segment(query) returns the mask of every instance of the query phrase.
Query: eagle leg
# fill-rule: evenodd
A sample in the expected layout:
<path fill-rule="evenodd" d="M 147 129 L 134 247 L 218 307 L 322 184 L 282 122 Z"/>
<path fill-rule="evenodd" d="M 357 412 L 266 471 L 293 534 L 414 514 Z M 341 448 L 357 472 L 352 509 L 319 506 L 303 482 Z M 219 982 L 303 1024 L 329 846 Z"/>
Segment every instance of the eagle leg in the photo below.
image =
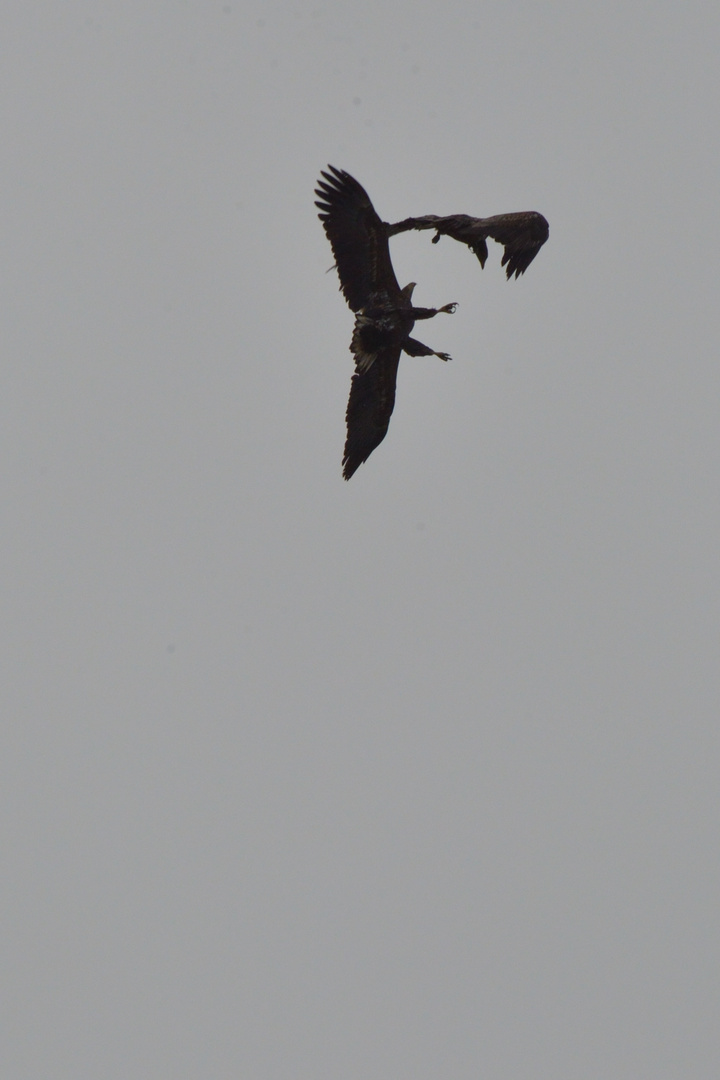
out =
<path fill-rule="evenodd" d="M 402 348 L 407 355 L 415 357 L 424 356 L 435 356 L 445 361 L 451 360 L 450 354 L 433 350 L 417 340 L 412 338 L 407 338 L 403 344 Z"/>

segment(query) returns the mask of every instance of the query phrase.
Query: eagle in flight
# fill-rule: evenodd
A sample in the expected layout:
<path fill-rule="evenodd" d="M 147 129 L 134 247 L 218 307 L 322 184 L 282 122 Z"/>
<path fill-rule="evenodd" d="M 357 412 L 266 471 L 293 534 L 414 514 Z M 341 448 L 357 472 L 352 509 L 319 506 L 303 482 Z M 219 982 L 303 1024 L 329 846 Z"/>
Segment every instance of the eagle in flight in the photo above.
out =
<path fill-rule="evenodd" d="M 537 212 L 512 213 L 483 219 L 461 215 L 417 217 L 392 224 L 381 221 L 363 187 L 349 173 L 329 165 L 315 191 L 319 216 L 331 244 L 343 294 L 356 319 L 350 347 L 356 362 L 346 414 L 347 432 L 343 461 L 343 477 L 348 480 L 385 437 L 394 405 L 397 373 L 401 351 L 413 357 L 434 355 L 446 361 L 449 354 L 433 350 L 410 336 L 415 321 L 430 318 L 441 312 L 452 313 L 458 305 L 450 303 L 438 308 L 420 308 L 412 305 L 413 281 L 401 289 L 394 273 L 389 251 L 389 237 L 408 230 L 435 230 L 434 243 L 444 234 L 464 243 L 475 253 L 483 268 L 488 255 L 487 237 L 504 245 L 503 263 L 508 279 L 522 275 L 548 237 L 549 229 L 546 219 Z"/>

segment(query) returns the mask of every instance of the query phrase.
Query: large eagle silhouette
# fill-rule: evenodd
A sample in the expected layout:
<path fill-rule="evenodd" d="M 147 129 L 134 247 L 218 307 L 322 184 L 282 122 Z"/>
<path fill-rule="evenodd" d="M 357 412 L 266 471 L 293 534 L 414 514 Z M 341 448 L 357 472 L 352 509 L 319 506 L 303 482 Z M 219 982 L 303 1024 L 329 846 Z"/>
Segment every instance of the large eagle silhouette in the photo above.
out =
<path fill-rule="evenodd" d="M 319 216 L 331 244 L 343 294 L 356 319 L 350 347 L 356 362 L 346 414 L 347 432 L 343 461 L 343 476 L 347 481 L 384 439 L 394 407 L 397 373 L 401 351 L 413 357 L 434 355 L 446 361 L 449 354 L 434 350 L 409 336 L 416 321 L 430 318 L 441 312 L 452 313 L 458 305 L 450 303 L 438 308 L 419 308 L 412 305 L 413 281 L 401 289 L 394 272 L 389 251 L 389 237 L 408 230 L 435 230 L 434 243 L 444 234 L 469 246 L 484 267 L 488 254 L 487 237 L 504 245 L 503 263 L 508 279 L 522 275 L 548 237 L 549 229 L 546 219 L 537 212 L 505 214 L 483 219 L 460 215 L 407 218 L 395 224 L 384 223 L 377 214 L 366 191 L 349 173 L 329 165 L 317 187 Z"/>

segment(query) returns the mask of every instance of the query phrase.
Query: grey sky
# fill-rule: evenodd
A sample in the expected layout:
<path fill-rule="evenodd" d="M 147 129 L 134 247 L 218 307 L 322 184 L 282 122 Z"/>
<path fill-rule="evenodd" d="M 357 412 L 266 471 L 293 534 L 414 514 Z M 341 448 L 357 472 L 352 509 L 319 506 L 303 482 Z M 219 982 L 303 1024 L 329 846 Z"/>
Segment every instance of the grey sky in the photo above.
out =
<path fill-rule="evenodd" d="M 720 474 L 718 329 L 718 7 L 711 3 L 392 4 L 101 3 L 41 1 L 7 6 L 0 24 L 3 147 L 2 256 L 4 310 L 0 405 L 3 599 L 2 660 L 2 1076 L 12 1080 L 525 1080 L 715 1080 L 720 1056 L 719 804 Z M 399 282 L 417 281 L 416 304 L 460 303 L 456 315 L 423 325 L 422 339 L 454 360 L 403 359 L 390 434 L 348 485 L 340 478 L 352 324 L 312 200 L 316 178 L 329 161 L 358 177 L 387 221 L 413 214 L 539 210 L 550 220 L 550 240 L 521 281 L 506 283 L 495 244 L 484 271 L 460 244 L 415 233 L 392 240 Z"/>

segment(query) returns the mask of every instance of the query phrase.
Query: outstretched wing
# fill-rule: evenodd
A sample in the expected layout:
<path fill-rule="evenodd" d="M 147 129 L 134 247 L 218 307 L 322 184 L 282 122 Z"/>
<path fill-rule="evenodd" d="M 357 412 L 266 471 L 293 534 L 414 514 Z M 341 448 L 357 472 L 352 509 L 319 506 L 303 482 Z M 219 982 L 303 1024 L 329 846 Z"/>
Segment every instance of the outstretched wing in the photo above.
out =
<path fill-rule="evenodd" d="M 400 355 L 400 347 L 391 347 L 380 352 L 371 367 L 364 371 L 356 371 L 353 376 L 346 415 L 347 433 L 343 461 L 343 477 L 348 480 L 385 437 L 394 406 L 397 374 Z"/>
<path fill-rule="evenodd" d="M 505 246 L 501 264 L 506 267 L 507 278 L 518 277 L 525 271 L 548 238 L 550 226 L 542 214 L 532 211 L 498 215 L 487 218 L 475 218 L 462 214 L 446 216 L 427 215 L 419 218 L 409 218 L 388 227 L 389 236 L 412 229 L 433 229 L 437 232 L 432 242 L 436 243 L 441 235 L 446 235 L 467 245 L 475 253 L 483 268 L 488 257 L 487 238 L 491 238 Z"/>
<path fill-rule="evenodd" d="M 373 292 L 385 292 L 392 297 L 400 291 L 390 258 L 386 225 L 381 221 L 363 187 L 349 173 L 329 165 L 329 172 L 323 171 L 315 193 L 318 197 L 316 205 L 334 254 L 342 291 L 351 309 L 357 311 L 364 307 Z"/>
<path fill-rule="evenodd" d="M 475 228 L 504 246 L 502 265 L 506 267 L 507 278 L 518 277 L 526 270 L 549 236 L 549 224 L 542 214 L 531 211 L 498 215 L 484 219 L 477 219 Z"/>

